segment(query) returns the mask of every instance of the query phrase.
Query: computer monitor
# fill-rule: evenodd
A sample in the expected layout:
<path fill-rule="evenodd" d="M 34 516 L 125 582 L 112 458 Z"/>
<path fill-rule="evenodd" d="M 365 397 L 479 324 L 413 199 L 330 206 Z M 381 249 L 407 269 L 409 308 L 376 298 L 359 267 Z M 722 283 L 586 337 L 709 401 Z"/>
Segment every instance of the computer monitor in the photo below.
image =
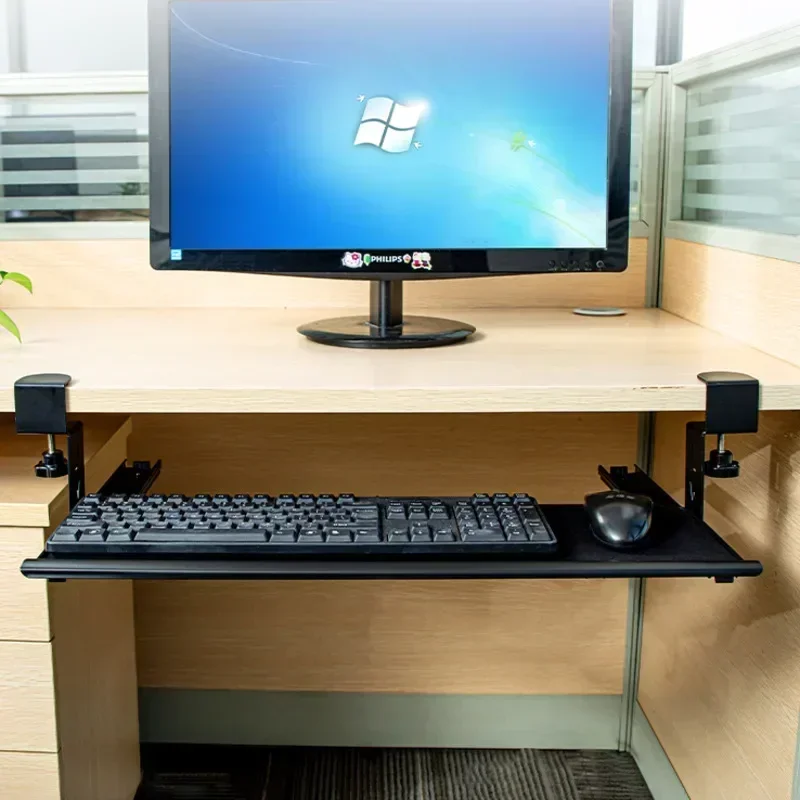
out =
<path fill-rule="evenodd" d="M 151 0 L 151 120 L 152 264 L 156 269 L 226 271 L 372 280 L 371 317 L 321 321 L 300 329 L 315 341 L 352 346 L 429 346 L 462 340 L 475 331 L 469 324 L 402 315 L 402 281 L 531 273 L 618 272 L 627 267 L 629 214 L 632 15 L 630 0 L 158 0 Z"/>

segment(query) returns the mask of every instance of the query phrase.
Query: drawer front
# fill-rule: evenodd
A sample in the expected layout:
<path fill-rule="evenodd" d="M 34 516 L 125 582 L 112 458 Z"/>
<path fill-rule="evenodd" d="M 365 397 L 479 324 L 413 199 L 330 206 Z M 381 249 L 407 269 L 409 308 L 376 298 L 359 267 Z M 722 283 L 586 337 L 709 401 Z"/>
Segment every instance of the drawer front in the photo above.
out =
<path fill-rule="evenodd" d="M 57 753 L 58 749 L 56 722 L 52 649 L 50 643 L 0 642 L 0 751 L 11 751 Z"/>
<path fill-rule="evenodd" d="M 0 797 L 4 800 L 60 800 L 59 769 L 59 758 L 57 754 L 45 753 L 30 753 L 4 752 L 0 751 Z"/>
<path fill-rule="evenodd" d="M 48 608 L 48 582 L 28 579 L 20 573 L 20 565 L 24 559 L 38 556 L 42 551 L 46 532 L 39 528 L 0 528 L 0 639 L 27 642 L 47 642 L 51 638 Z"/>

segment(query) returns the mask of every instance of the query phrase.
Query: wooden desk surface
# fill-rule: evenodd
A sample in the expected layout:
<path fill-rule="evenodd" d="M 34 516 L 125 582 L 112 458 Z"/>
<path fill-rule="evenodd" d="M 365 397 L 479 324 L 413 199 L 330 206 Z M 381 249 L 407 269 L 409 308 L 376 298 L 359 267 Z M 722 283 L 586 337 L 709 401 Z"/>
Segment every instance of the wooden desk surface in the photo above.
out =
<path fill-rule="evenodd" d="M 750 373 L 763 383 L 762 406 L 765 410 L 800 409 L 800 368 L 659 310 L 636 310 L 621 318 L 583 318 L 564 310 L 459 311 L 457 315 L 475 324 L 481 333 L 477 340 L 460 346 L 421 351 L 354 351 L 314 345 L 295 333 L 296 325 L 330 315 L 330 310 L 112 310 L 18 310 L 15 317 L 26 340 L 22 347 L 9 338 L 0 339 L 0 412 L 13 410 L 13 382 L 21 376 L 41 372 L 63 372 L 74 376 L 68 404 L 72 412 L 244 413 L 407 412 L 480 412 L 701 410 L 706 391 L 695 375 L 706 370 L 729 370 Z"/>

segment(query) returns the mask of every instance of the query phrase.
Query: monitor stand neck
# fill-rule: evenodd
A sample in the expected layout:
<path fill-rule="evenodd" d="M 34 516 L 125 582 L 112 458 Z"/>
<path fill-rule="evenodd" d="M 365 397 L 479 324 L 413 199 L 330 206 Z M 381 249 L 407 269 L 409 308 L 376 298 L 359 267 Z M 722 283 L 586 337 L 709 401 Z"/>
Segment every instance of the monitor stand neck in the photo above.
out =
<path fill-rule="evenodd" d="M 403 280 L 376 280 L 370 282 L 370 317 L 348 317 L 322 320 L 302 326 L 298 329 L 300 333 L 317 343 L 346 347 L 384 349 L 417 348 L 443 346 L 463 341 L 476 332 L 473 326 L 450 320 L 403 315 Z"/>
<path fill-rule="evenodd" d="M 370 281 L 370 314 L 369 325 L 381 332 L 381 335 L 389 335 L 403 326 L 403 281 Z"/>

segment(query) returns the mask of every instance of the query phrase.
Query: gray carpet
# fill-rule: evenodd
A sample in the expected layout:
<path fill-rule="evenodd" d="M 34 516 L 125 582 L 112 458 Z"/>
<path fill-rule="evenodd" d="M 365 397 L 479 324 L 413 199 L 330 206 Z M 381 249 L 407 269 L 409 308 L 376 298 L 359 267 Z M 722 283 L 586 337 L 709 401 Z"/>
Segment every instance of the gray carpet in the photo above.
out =
<path fill-rule="evenodd" d="M 164 768 L 170 763 L 164 758 L 145 771 L 145 782 L 139 796 L 140 800 L 653 800 L 631 756 L 625 754 L 593 751 L 469 750 L 406 750 L 266 749 L 252 748 L 228 761 L 216 761 L 212 752 L 193 766 Z"/>

